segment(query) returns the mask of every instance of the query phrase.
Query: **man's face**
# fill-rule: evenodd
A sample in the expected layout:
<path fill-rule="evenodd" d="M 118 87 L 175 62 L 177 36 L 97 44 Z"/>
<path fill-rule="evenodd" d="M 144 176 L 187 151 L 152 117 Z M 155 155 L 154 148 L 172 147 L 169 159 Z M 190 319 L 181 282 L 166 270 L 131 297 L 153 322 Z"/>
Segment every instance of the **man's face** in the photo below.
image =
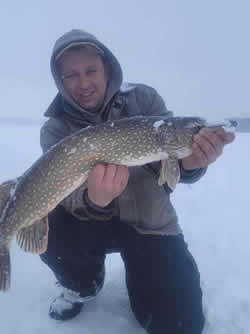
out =
<path fill-rule="evenodd" d="M 76 103 L 85 109 L 90 110 L 97 109 L 102 106 L 107 86 L 107 74 L 103 62 L 99 56 L 83 48 L 76 50 L 67 50 L 61 57 L 58 62 L 59 74 L 61 75 L 64 86 L 66 90 Z"/>

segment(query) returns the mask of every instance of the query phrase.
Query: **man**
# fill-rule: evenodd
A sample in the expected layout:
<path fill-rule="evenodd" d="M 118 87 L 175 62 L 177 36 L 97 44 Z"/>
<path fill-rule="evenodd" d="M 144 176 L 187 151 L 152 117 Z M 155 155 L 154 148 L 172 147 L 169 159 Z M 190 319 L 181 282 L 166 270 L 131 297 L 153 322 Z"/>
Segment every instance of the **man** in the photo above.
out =
<path fill-rule="evenodd" d="M 143 166 L 129 168 L 122 166 L 98 164 L 93 168 L 86 183 L 80 187 L 64 200 L 49 216 L 50 231 L 48 249 L 41 257 L 54 273 L 62 290 L 61 294 L 51 304 L 49 313 L 52 318 L 63 320 L 72 318 L 78 314 L 86 302 L 95 297 L 103 286 L 105 273 L 105 255 L 112 252 L 120 252 L 125 265 L 127 286 L 131 307 L 139 323 L 151 334 L 172 333 L 198 334 L 202 332 L 204 321 L 199 273 L 196 263 L 188 250 L 178 223 L 176 214 L 169 198 L 171 192 L 167 185 L 158 187 L 159 162 Z M 122 72 L 119 62 L 107 47 L 90 34 L 79 30 L 73 30 L 60 37 L 55 45 L 51 59 L 51 70 L 59 92 L 45 114 L 49 119 L 41 128 L 41 145 L 44 151 L 66 136 L 87 126 L 107 121 L 140 115 L 153 115 L 172 116 L 172 112 L 168 111 L 163 100 L 153 88 L 140 84 L 122 84 Z M 207 166 L 221 154 L 225 144 L 229 143 L 235 138 L 222 130 L 213 133 L 202 130 L 194 139 L 192 155 L 180 161 L 181 182 L 190 183 L 197 181 L 204 173 Z"/>

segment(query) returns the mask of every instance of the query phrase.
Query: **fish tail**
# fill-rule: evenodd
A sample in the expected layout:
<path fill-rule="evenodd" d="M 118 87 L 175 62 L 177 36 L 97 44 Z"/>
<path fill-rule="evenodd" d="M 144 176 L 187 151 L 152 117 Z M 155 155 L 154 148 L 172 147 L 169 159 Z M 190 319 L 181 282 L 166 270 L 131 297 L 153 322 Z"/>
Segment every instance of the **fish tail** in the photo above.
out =
<path fill-rule="evenodd" d="M 9 290 L 10 286 L 11 270 L 10 260 L 10 256 L 9 249 L 5 246 L 1 247 L 0 248 L 0 291 L 5 291 Z"/>

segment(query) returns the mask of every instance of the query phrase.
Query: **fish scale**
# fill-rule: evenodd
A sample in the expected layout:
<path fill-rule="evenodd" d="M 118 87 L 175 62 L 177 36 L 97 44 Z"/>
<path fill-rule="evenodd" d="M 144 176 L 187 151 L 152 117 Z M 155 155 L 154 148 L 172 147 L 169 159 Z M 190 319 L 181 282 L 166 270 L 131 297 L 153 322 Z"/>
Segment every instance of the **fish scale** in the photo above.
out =
<path fill-rule="evenodd" d="M 100 124 L 96 126 L 85 128 L 72 135 L 65 138 L 53 146 L 34 163 L 16 182 L 12 181 L 7 182 L 7 186 L 0 185 L 0 206 L 2 213 L 0 211 L 0 290 L 5 291 L 10 288 L 10 266 L 9 249 L 11 241 L 15 235 L 20 247 L 29 252 L 40 253 L 46 250 L 48 239 L 48 214 L 64 199 L 85 182 L 91 169 L 98 163 L 109 163 L 130 166 L 137 166 L 160 160 L 163 160 L 159 181 L 160 185 L 167 182 L 170 187 L 174 188 L 179 179 L 179 171 L 178 160 L 192 154 L 192 136 L 205 126 L 205 121 L 197 117 L 171 118 L 148 117 L 134 117 Z"/>

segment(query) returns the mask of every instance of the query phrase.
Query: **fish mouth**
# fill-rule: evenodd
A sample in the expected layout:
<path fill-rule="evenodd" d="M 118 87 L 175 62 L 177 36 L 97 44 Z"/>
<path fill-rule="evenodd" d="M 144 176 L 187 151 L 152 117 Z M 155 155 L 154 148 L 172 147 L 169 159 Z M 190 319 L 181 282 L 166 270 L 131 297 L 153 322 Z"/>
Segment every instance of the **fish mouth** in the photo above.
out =
<path fill-rule="evenodd" d="M 187 128 L 193 129 L 194 134 L 195 134 L 199 133 L 202 129 L 207 128 L 208 124 L 206 120 L 201 118 L 193 118 L 195 119 L 190 119 L 184 127 L 184 128 L 188 129 Z"/>

